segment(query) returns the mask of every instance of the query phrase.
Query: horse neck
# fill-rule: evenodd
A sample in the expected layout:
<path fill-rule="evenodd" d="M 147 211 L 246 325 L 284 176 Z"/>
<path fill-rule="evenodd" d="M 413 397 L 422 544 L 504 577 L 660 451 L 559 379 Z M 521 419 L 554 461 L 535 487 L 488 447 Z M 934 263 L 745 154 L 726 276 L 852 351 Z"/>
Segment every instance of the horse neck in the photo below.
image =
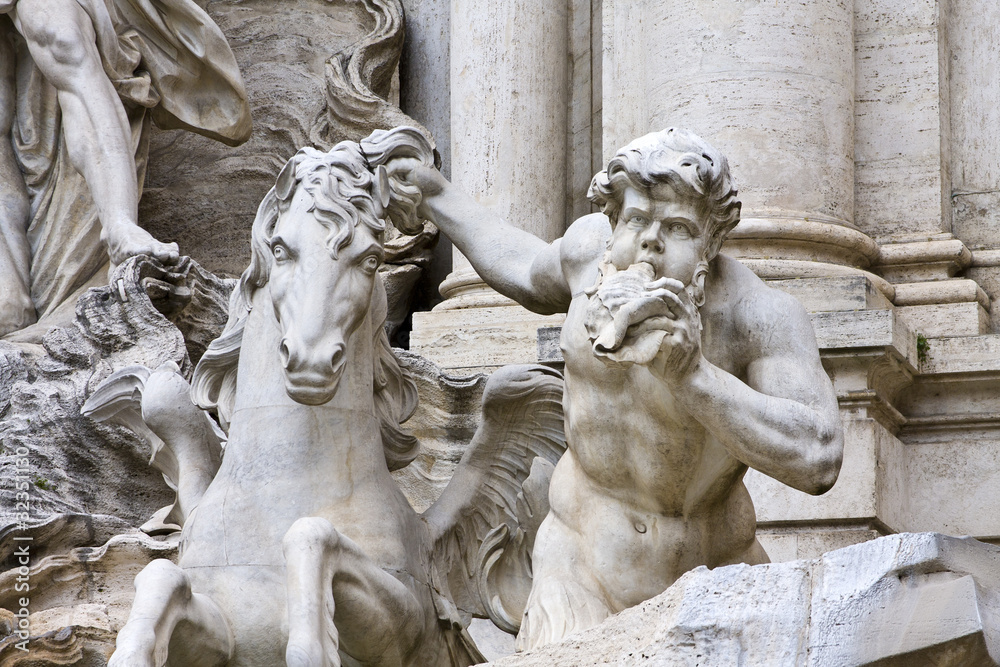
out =
<path fill-rule="evenodd" d="M 281 334 L 267 288 L 258 290 L 253 299 L 253 307 L 245 324 L 237 377 L 237 390 L 234 411 L 272 406 L 307 407 L 292 400 L 285 391 L 284 376 L 278 352 Z M 315 409 L 335 409 L 374 413 L 373 388 L 373 325 L 370 315 L 347 341 L 346 364 L 336 393 L 331 401 Z"/>

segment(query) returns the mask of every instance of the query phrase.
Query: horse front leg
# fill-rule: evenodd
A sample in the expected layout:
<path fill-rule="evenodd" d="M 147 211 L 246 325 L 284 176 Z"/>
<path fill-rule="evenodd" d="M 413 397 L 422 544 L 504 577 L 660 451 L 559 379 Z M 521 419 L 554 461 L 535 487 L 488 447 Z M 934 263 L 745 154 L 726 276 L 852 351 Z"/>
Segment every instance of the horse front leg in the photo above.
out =
<path fill-rule="evenodd" d="M 384 666 L 400 666 L 420 638 L 426 621 L 426 610 L 412 590 L 376 565 L 354 542 L 337 531 L 327 519 L 309 517 L 296 520 L 284 537 L 283 548 L 286 564 L 289 637 L 286 653 L 287 667 L 341 667 L 339 649 L 365 664 Z M 342 621 L 338 627 L 334 621 L 335 612 Z"/>
<path fill-rule="evenodd" d="M 209 597 L 192 591 L 190 581 L 183 569 L 163 558 L 151 562 L 135 578 L 136 596 L 126 624 L 117 635 L 116 648 L 107 667 L 162 667 L 168 664 L 189 667 L 220 667 L 228 662 L 233 652 L 233 639 L 223 613 Z M 185 630 L 184 637 L 174 638 L 174 631 L 182 622 Z M 168 648 L 173 648 L 177 654 L 168 655 Z"/>

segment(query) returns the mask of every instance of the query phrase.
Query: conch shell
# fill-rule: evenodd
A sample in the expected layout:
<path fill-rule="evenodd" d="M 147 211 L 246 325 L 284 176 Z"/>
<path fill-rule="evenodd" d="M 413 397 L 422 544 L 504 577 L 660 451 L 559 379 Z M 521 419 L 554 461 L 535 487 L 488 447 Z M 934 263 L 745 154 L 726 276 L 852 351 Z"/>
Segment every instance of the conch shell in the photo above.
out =
<path fill-rule="evenodd" d="M 595 355 L 606 360 L 626 365 L 650 363 L 659 351 L 660 345 L 667 332 L 662 329 L 646 329 L 628 334 L 629 322 L 643 322 L 642 309 L 656 309 L 646 317 L 663 316 L 661 309 L 644 297 L 648 296 L 647 285 L 655 276 L 652 266 L 647 263 L 633 264 L 623 271 L 619 271 L 609 263 L 602 263 L 601 269 L 602 275 L 598 282 L 588 293 L 591 297 L 586 314 L 585 324 Z M 607 279 L 614 275 L 618 277 L 610 286 Z"/>

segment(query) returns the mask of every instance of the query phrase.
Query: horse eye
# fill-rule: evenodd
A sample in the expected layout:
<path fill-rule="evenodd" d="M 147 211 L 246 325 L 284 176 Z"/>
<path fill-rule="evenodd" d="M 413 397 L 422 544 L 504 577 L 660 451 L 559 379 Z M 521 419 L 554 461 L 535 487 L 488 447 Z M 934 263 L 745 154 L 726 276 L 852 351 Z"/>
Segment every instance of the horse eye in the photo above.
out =
<path fill-rule="evenodd" d="M 363 268 L 368 271 L 375 271 L 378 267 L 380 262 L 377 256 L 370 255 L 364 259 L 362 263 Z"/>
<path fill-rule="evenodd" d="M 287 250 L 284 246 L 280 244 L 273 245 L 272 252 L 275 260 L 279 262 L 287 260 L 289 256 Z"/>

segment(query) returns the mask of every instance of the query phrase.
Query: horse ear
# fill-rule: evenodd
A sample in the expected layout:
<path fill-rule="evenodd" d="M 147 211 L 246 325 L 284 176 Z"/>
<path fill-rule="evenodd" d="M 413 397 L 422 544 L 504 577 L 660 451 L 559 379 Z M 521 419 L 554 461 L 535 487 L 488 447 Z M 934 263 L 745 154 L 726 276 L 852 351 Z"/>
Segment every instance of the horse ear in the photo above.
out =
<path fill-rule="evenodd" d="M 383 211 L 389 206 L 391 193 L 391 189 L 388 174 L 386 169 L 383 165 L 379 165 L 374 169 L 373 191 L 374 199 L 379 202 Z"/>
<path fill-rule="evenodd" d="M 275 193 L 280 201 L 286 201 L 291 195 L 294 188 L 295 180 L 295 167 L 294 160 L 289 160 L 280 172 L 277 178 L 275 186 Z"/>

